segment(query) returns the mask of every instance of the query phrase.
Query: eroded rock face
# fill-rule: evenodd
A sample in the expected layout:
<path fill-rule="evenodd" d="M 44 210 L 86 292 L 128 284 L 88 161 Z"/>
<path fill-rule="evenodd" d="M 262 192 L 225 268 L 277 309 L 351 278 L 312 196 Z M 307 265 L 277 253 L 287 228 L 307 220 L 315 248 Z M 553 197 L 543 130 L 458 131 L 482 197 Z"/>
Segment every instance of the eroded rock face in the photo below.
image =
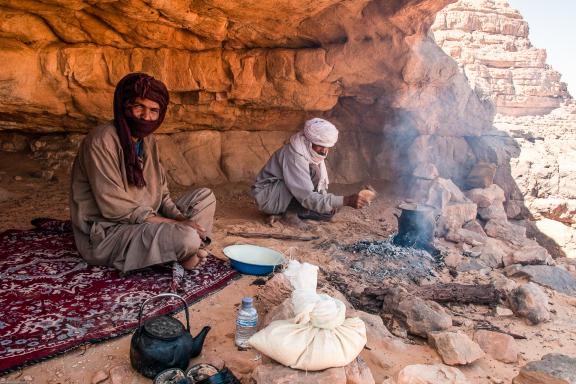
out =
<path fill-rule="evenodd" d="M 561 75 L 546 64 L 546 50 L 533 47 L 528 37 L 529 26 L 518 11 L 510 7 L 506 0 L 460 0 L 448 6 L 438 15 L 433 28 L 435 39 L 442 48 L 461 65 L 472 85 L 495 102 L 498 112 L 507 115 L 539 115 L 547 113 L 560 106 L 562 102 L 569 98 L 566 85 L 560 81 Z"/>
<path fill-rule="evenodd" d="M 334 122 L 341 131 L 341 139 L 329 160 L 334 182 L 351 183 L 370 178 L 393 180 L 425 162 L 435 163 L 442 177 L 460 180 L 477 161 L 472 146 L 466 138 L 490 131 L 493 109 L 473 92 L 454 62 L 427 35 L 435 14 L 451 0 L 398 0 L 394 2 L 323 0 L 312 3 L 296 1 L 280 6 L 271 0 L 248 5 L 234 1 L 213 0 L 192 5 L 188 1 L 95 2 L 78 0 L 51 2 L 4 0 L 0 4 L 0 50 L 4 62 L 0 70 L 0 129 L 37 133 L 87 132 L 91 127 L 112 117 L 112 92 L 119 79 L 130 71 L 145 71 L 164 81 L 171 92 L 171 103 L 160 133 L 171 134 L 164 144 L 183 153 L 183 157 L 165 159 L 176 182 L 183 184 L 251 180 L 268 156 L 310 116 L 323 116 Z M 195 166 L 198 161 L 204 162 L 202 171 Z"/>

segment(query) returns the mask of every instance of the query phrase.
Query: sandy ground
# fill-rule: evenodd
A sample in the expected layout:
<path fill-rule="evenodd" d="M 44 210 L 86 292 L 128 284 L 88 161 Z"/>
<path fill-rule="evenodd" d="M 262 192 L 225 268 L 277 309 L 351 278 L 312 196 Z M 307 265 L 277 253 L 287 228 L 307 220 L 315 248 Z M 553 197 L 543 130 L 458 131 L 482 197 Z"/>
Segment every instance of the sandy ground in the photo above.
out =
<path fill-rule="evenodd" d="M 230 244 L 251 243 L 270 247 L 298 260 L 311 262 L 320 266 L 322 280 L 331 273 L 341 276 L 348 286 L 348 292 L 360 290 L 371 281 L 349 271 L 344 255 L 334 244 L 348 244 L 361 239 L 381 239 L 391 234 L 395 228 L 394 207 L 398 202 L 386 186 L 379 186 L 380 196 L 371 206 L 361 211 L 344 208 L 332 222 L 320 224 L 305 234 L 279 224 L 272 228 L 266 225 L 247 194 L 248 185 L 227 185 L 214 188 L 218 202 L 215 224 L 215 238 L 213 252 L 223 258 L 222 248 Z M 526 362 L 540 359 L 545 353 L 556 352 L 576 357 L 576 300 L 547 289 L 553 314 L 553 321 L 532 327 L 519 318 L 494 316 L 489 308 L 478 306 L 450 306 L 455 319 L 459 320 L 465 330 L 471 329 L 477 320 L 486 319 L 505 330 L 526 336 L 526 340 L 517 340 L 521 353 L 519 362 L 514 364 L 501 363 L 487 356 L 468 366 L 460 368 L 472 383 L 509 383 Z M 208 362 L 218 365 L 226 364 L 244 383 L 249 383 L 250 371 L 263 360 L 256 351 L 237 351 L 233 341 L 237 306 L 243 296 L 258 295 L 259 290 L 267 288 L 253 284 L 257 277 L 245 276 L 220 291 L 190 307 L 193 333 L 197 333 L 205 325 L 212 326 L 201 355 L 190 363 Z M 40 166 L 21 154 L 0 153 L 0 186 L 13 194 L 14 199 L 0 204 L 0 231 L 12 228 L 27 229 L 32 218 L 42 216 L 64 219 L 68 218 L 68 175 L 57 174 L 57 180 L 48 182 L 32 175 Z M 125 383 L 148 383 L 152 381 L 130 371 L 129 354 L 130 335 L 113 340 L 79 348 L 66 354 L 0 377 L 0 383 L 89 383 L 98 371 L 109 372 L 111 368 L 123 366 L 128 368 Z M 409 364 L 442 362 L 436 352 L 428 346 L 425 340 L 417 338 L 398 338 L 392 342 L 376 343 L 377 347 L 362 352 L 378 384 Z M 286 241 L 269 239 L 246 239 L 228 235 L 227 231 L 280 232 L 287 234 L 316 235 L 321 239 L 309 242 Z M 494 271 L 483 275 L 476 272 L 460 274 L 456 282 L 487 282 Z M 453 281 L 445 269 L 438 272 L 438 281 Z M 183 190 L 176 187 L 171 189 L 176 197 Z M 351 187 L 335 187 L 339 191 L 348 192 Z"/>

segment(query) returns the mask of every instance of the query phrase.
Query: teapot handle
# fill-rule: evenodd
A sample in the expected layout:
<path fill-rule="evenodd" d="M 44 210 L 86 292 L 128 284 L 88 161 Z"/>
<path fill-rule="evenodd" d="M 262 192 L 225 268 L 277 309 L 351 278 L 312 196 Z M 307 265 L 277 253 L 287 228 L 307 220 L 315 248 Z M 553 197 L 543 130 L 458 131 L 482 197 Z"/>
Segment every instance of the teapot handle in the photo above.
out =
<path fill-rule="evenodd" d="M 143 302 L 140 308 L 138 316 L 138 328 L 142 327 L 141 326 L 141 320 L 143 311 L 146 304 L 151 300 L 153 300 L 157 298 L 166 297 L 172 297 L 180 299 L 184 304 L 186 319 L 186 328 L 188 332 L 190 332 L 189 317 L 189 313 L 187 304 L 184 299 L 180 296 L 176 294 L 170 293 L 162 293 L 147 299 Z"/>

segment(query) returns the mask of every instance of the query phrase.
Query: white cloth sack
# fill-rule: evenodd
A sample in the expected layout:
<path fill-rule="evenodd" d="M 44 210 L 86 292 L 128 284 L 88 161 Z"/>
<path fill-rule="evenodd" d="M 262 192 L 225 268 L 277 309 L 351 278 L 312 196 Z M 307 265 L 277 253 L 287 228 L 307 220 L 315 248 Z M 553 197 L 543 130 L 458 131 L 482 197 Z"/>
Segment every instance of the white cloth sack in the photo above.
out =
<path fill-rule="evenodd" d="M 290 261 L 288 268 L 284 273 L 291 283 L 294 289 L 292 296 L 296 316 L 291 319 L 274 321 L 251 337 L 249 341 L 250 345 L 262 353 L 282 364 L 297 369 L 313 371 L 344 366 L 352 362 L 362 350 L 366 342 L 366 331 L 364 322 L 358 318 L 345 318 L 346 307 L 341 301 L 324 294 L 316 294 L 318 267 L 307 263 L 300 264 L 296 261 Z"/>

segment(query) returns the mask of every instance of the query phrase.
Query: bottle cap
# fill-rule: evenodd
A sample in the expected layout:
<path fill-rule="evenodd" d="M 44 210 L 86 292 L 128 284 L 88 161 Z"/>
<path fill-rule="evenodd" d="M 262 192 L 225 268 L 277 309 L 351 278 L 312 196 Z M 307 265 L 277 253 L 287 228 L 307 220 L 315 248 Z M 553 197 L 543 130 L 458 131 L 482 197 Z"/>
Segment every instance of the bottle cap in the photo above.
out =
<path fill-rule="evenodd" d="M 253 302 L 253 298 L 251 297 L 244 297 L 242 300 L 242 305 L 246 307 L 247 306 L 252 306 Z"/>

